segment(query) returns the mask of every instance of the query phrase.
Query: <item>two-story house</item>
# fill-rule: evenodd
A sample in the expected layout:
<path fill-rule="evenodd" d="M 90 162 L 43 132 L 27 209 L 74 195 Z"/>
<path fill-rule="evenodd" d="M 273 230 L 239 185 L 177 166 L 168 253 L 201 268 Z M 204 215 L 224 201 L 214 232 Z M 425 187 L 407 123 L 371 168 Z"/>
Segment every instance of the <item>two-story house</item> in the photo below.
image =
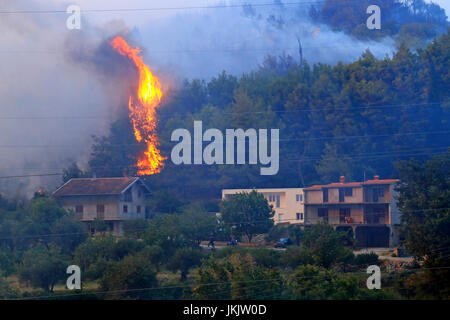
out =
<path fill-rule="evenodd" d="M 92 229 L 92 222 L 96 219 L 104 220 L 108 223 L 114 234 L 119 235 L 122 233 L 122 227 L 123 221 L 131 219 L 146 219 L 146 199 L 150 192 L 147 186 L 137 177 L 119 177 L 117 178 L 75 178 L 70 180 L 64 184 L 53 193 L 53 197 L 67 210 L 73 210 L 79 220 L 85 222 L 90 230 Z"/>
<path fill-rule="evenodd" d="M 224 200 L 228 199 L 234 194 L 242 192 L 250 192 L 254 190 L 264 195 L 268 202 L 272 206 L 275 213 L 273 218 L 275 224 L 282 223 L 289 223 L 298 224 L 304 223 L 304 194 L 302 188 L 275 188 L 271 189 L 226 189 L 222 190 L 222 199 Z"/>
<path fill-rule="evenodd" d="M 400 216 L 396 205 L 394 185 L 399 181 L 392 179 L 380 180 L 378 175 L 374 179 L 361 182 L 345 182 L 345 177 L 341 175 L 340 182 L 323 185 L 316 185 L 304 189 L 305 197 L 305 225 L 315 224 L 319 221 L 324 221 L 333 226 L 336 230 L 349 231 L 357 241 L 358 245 L 362 247 L 387 247 L 396 245 L 398 240 L 396 228 L 400 223 Z"/>

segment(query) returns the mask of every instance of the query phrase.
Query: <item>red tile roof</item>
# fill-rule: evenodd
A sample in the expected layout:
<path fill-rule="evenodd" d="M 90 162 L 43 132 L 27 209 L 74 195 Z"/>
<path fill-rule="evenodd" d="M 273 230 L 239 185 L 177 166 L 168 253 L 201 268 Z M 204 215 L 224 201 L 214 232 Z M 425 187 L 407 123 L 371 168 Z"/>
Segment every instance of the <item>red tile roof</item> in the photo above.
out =
<path fill-rule="evenodd" d="M 54 192 L 53 196 L 57 197 L 64 196 L 87 195 L 116 195 L 120 194 L 129 186 L 138 180 L 140 178 L 134 177 L 121 177 L 117 178 L 75 178 L 70 180 Z"/>
<path fill-rule="evenodd" d="M 314 185 L 310 187 L 304 188 L 304 190 L 319 190 L 323 188 L 328 188 L 349 187 L 360 187 L 364 185 L 373 184 L 390 184 L 398 182 L 400 180 L 394 179 L 382 179 L 384 180 L 379 179 L 375 180 L 368 180 L 364 182 L 345 182 L 343 183 L 337 182 L 324 185 Z"/>

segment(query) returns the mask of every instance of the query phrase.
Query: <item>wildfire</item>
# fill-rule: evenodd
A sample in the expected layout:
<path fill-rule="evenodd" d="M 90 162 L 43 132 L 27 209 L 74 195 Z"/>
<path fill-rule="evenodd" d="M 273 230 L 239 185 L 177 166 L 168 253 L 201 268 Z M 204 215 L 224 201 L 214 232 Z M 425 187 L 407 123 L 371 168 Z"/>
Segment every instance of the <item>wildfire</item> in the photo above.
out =
<path fill-rule="evenodd" d="M 144 64 L 139 48 L 131 48 L 121 36 L 116 36 L 110 43 L 113 49 L 122 55 L 127 57 L 134 63 L 138 70 L 139 74 L 139 82 L 137 96 L 137 101 L 133 101 L 131 95 L 129 99 L 129 116 L 134 130 L 134 134 L 137 142 L 146 142 L 146 151 L 139 155 L 137 163 L 138 171 L 138 175 L 151 175 L 160 172 L 164 164 L 165 157 L 161 156 L 158 146 L 159 145 L 158 138 L 156 134 L 156 109 L 160 102 L 162 97 L 162 92 L 159 79 L 150 70 L 148 66 Z"/>

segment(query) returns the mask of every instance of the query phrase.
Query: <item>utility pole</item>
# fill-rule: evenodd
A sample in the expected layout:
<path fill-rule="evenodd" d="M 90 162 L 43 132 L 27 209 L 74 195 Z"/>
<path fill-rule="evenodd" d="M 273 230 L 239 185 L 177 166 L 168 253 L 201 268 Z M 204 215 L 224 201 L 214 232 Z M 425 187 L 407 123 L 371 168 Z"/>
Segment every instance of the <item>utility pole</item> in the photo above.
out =
<path fill-rule="evenodd" d="M 302 65 L 303 61 L 302 45 L 300 39 L 301 38 L 297 35 L 296 37 L 298 42 L 298 47 L 300 62 L 300 66 Z"/>

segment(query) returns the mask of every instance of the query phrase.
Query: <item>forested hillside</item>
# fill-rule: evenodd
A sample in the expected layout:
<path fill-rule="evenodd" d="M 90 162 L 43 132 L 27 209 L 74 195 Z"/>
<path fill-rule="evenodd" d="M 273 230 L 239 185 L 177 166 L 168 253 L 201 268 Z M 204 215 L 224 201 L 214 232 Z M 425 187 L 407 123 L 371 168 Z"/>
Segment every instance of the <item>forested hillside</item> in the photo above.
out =
<path fill-rule="evenodd" d="M 448 25 L 447 18 L 444 10 L 436 4 L 426 2 L 423 0 L 408 0 L 404 1 L 396 0 L 360 0 L 356 1 L 350 0 L 326 0 L 321 1 L 317 4 L 312 6 L 310 14 L 314 21 L 326 24 L 336 30 L 343 31 L 359 39 L 365 40 L 372 39 L 381 39 L 389 36 L 394 38 L 398 44 L 406 44 L 412 46 L 422 46 L 426 41 L 443 32 Z M 381 29 L 377 30 L 369 30 L 365 23 L 368 16 L 366 9 L 371 5 L 375 5 L 379 6 L 381 15 Z M 345 8 L 341 7 L 344 1 Z"/>
<path fill-rule="evenodd" d="M 343 174 L 347 180 L 360 180 L 378 173 L 384 179 L 398 176 L 393 165 L 398 159 L 427 158 L 434 154 L 442 153 L 449 147 L 450 93 L 450 36 L 448 30 L 424 49 L 413 52 L 402 46 L 391 58 L 377 59 L 368 51 L 353 63 L 332 66 L 323 64 L 310 65 L 305 61 L 299 66 L 290 56 L 268 57 L 258 70 L 236 77 L 223 72 L 209 81 L 199 80 L 185 81 L 181 86 L 166 93 L 162 106 L 158 108 L 159 116 L 158 130 L 163 155 L 168 157 L 162 173 L 147 177 L 146 181 L 152 187 L 170 190 L 186 198 L 198 198 L 219 197 L 221 188 L 256 187 L 298 187 L 335 181 Z M 203 120 L 203 129 L 216 128 L 224 132 L 226 128 L 280 128 L 280 170 L 276 176 L 263 176 L 259 175 L 259 166 L 237 165 L 173 165 L 170 159 L 171 148 L 177 143 L 169 141 L 172 131 L 178 128 L 192 129 L 194 120 Z M 109 137 L 95 138 L 89 169 L 98 176 L 134 175 L 135 151 L 143 147 L 136 144 L 127 117 L 113 123 Z"/>

